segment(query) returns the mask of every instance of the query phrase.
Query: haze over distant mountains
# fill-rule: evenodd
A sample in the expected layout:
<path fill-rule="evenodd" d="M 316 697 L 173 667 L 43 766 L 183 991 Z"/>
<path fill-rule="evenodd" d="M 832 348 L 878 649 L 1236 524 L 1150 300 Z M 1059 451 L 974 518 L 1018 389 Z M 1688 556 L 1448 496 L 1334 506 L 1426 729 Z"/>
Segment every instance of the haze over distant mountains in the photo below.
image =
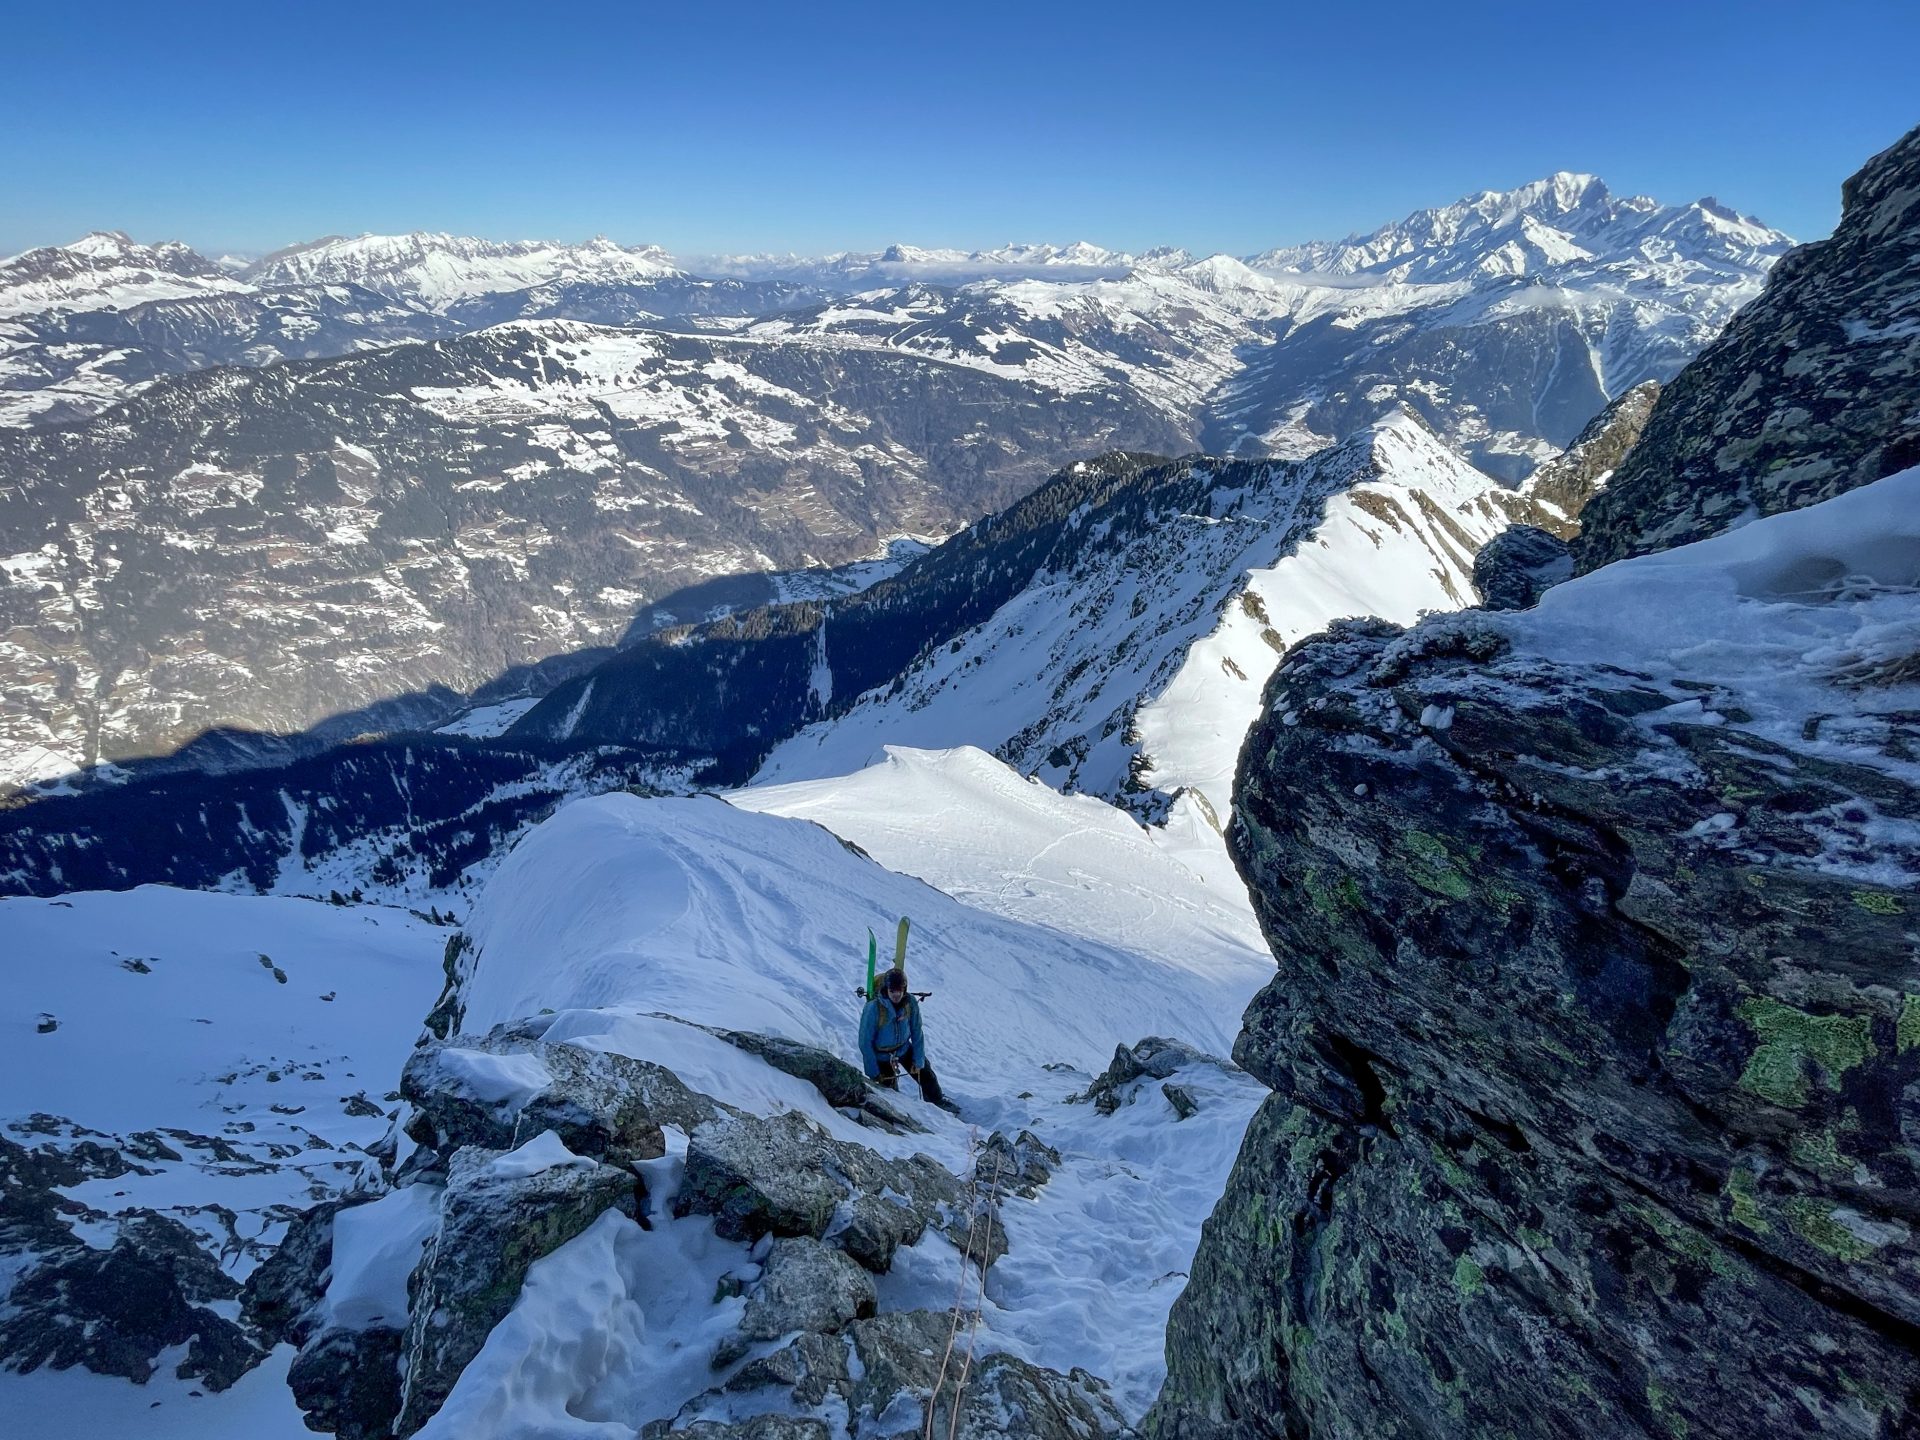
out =
<path fill-rule="evenodd" d="M 1562 175 L 1414 214 L 1367 235 L 1237 258 L 1052 245 L 678 261 L 654 247 L 512 243 L 430 234 L 320 239 L 248 263 L 102 233 L 0 263 L 0 667 L 17 702 L 0 722 L 9 776 L 49 775 L 106 759 L 165 752 L 214 725 L 289 731 L 424 691 L 442 698 L 404 712 L 422 722 L 501 674 L 571 652 L 619 644 L 652 603 L 729 577 L 850 562 L 904 534 L 939 537 L 1011 502 L 1065 462 L 1111 450 L 1299 459 L 1403 412 L 1493 480 L 1514 486 L 1567 445 L 1611 399 L 1677 372 L 1759 288 L 1789 239 L 1708 199 L 1679 206 L 1614 195 L 1593 176 Z"/>

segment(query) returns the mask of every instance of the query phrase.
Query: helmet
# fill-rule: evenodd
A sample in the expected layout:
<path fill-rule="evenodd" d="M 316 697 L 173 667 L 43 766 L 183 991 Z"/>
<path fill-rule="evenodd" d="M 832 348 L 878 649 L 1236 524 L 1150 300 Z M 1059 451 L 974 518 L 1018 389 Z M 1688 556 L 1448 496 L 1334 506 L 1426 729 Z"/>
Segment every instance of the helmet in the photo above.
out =
<path fill-rule="evenodd" d="M 900 996 L 905 994 L 907 989 L 907 981 L 904 971 L 896 968 L 889 971 L 882 982 L 882 990 L 891 995 Z"/>

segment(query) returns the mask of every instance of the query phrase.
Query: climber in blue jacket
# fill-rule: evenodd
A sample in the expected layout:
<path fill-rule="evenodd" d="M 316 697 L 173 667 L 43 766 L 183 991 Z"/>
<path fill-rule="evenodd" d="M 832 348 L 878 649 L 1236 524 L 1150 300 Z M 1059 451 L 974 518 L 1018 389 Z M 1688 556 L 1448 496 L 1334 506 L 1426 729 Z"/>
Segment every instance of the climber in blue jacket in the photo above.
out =
<path fill-rule="evenodd" d="M 944 1098 L 927 1058 L 919 1002 L 908 990 L 905 971 L 897 967 L 888 972 L 862 1014 L 859 1037 L 867 1077 L 888 1089 L 897 1088 L 897 1074 L 903 1067 L 916 1081 L 925 1099 L 940 1105 Z"/>

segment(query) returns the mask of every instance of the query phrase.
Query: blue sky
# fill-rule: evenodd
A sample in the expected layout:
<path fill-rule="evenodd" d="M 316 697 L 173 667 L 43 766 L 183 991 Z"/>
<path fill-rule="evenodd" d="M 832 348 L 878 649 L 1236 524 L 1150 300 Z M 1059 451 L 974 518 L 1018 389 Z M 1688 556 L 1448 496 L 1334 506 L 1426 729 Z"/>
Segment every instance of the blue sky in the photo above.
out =
<path fill-rule="evenodd" d="M 1842 178 L 1920 119 L 1920 2 L 1825 0 L 1820 5 L 1621 0 L 1590 6 L 1496 3 L 1263 4 L 921 5 L 380 4 L 131 4 L 13 7 L 0 103 L 0 253 L 116 227 L 143 239 L 181 238 L 209 249 L 261 250 L 330 232 L 442 229 L 504 238 L 609 236 L 680 251 L 873 248 L 892 241 L 969 246 L 1083 238 L 1129 249 L 1164 243 L 1235 253 L 1370 228 L 1411 209 L 1572 168 L 1669 201 L 1709 194 L 1806 239 L 1832 227 Z"/>

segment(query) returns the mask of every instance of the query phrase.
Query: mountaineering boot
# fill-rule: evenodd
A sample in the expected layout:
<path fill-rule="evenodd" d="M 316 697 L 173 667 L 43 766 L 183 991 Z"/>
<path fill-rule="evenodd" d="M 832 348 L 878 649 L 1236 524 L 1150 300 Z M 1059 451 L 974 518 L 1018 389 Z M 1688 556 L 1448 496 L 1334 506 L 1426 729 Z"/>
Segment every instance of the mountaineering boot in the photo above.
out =
<path fill-rule="evenodd" d="M 955 1114 L 959 1113 L 958 1107 L 946 1099 L 931 1064 L 923 1064 L 915 1076 L 924 1099 L 941 1108 Z"/>

